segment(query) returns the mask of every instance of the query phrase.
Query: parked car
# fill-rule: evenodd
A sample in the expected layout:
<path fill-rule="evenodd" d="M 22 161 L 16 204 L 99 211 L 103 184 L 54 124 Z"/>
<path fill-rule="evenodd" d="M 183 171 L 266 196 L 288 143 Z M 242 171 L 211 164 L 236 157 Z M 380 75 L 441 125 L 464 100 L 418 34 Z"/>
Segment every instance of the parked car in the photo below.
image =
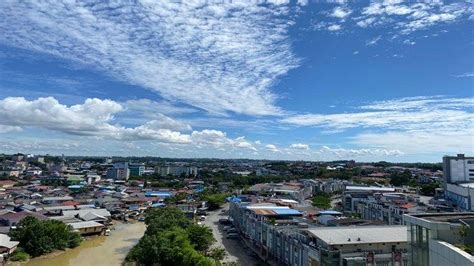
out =
<path fill-rule="evenodd" d="M 220 220 L 219 218 L 219 223 L 225 225 L 230 225 L 231 223 L 231 221 L 230 220 L 225 218 L 221 218 Z"/>
<path fill-rule="evenodd" d="M 237 233 L 237 230 L 235 228 L 231 228 L 227 230 L 227 233 Z"/>
<path fill-rule="evenodd" d="M 231 233 L 226 235 L 228 236 L 225 238 L 230 239 L 235 239 L 239 238 L 239 235 L 236 233 Z"/>

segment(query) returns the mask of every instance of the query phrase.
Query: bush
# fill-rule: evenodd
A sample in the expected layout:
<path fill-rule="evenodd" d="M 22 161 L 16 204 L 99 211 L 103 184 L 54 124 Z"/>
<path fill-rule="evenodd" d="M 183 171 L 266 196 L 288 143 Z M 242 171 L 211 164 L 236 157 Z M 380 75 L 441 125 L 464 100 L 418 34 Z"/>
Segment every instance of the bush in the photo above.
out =
<path fill-rule="evenodd" d="M 19 248 L 18 249 L 14 251 L 12 255 L 11 255 L 9 259 L 12 261 L 27 261 L 29 259 L 29 255 L 23 249 Z"/>

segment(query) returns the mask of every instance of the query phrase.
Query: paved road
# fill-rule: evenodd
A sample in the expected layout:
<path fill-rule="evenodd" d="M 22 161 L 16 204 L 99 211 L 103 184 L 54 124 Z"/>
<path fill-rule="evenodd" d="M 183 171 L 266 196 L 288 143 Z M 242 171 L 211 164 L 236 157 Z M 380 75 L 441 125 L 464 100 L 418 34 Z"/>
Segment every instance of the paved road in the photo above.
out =
<path fill-rule="evenodd" d="M 252 256 L 252 251 L 239 239 L 227 239 L 223 230 L 223 226 L 219 224 L 218 220 L 222 218 L 227 218 L 227 212 L 223 214 L 222 210 L 216 210 L 218 211 L 209 212 L 204 223 L 212 229 L 214 236 L 217 241 L 214 245 L 214 247 L 220 247 L 226 250 L 227 255 L 224 262 L 239 262 L 240 265 L 247 266 L 259 265 L 260 260 L 256 256 Z M 224 205 L 224 210 L 228 211 L 228 205 Z"/>

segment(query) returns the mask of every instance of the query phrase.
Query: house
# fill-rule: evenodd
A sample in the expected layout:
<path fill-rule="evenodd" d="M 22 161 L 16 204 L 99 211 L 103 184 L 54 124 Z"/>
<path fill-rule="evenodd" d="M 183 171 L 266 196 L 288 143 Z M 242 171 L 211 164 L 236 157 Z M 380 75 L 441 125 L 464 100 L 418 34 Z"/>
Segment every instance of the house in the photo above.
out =
<path fill-rule="evenodd" d="M 67 224 L 70 225 L 73 229 L 75 231 L 82 235 L 86 235 L 101 234 L 105 227 L 103 224 L 93 221 L 83 221 L 81 222 L 75 222 Z"/>
<path fill-rule="evenodd" d="M 20 221 L 27 217 L 32 217 L 36 218 L 40 220 L 46 220 L 49 218 L 39 213 L 27 211 L 19 211 L 21 212 L 11 213 L 7 213 L 3 215 L 0 215 L 0 224 L 2 224 L 5 226 L 13 226 L 17 225 Z"/>
<path fill-rule="evenodd" d="M 4 234 L 0 234 L 0 254 L 4 255 L 5 254 L 9 255 L 13 253 L 16 249 L 19 244 L 19 242 L 17 241 L 11 241 L 11 239 L 8 235 Z"/>

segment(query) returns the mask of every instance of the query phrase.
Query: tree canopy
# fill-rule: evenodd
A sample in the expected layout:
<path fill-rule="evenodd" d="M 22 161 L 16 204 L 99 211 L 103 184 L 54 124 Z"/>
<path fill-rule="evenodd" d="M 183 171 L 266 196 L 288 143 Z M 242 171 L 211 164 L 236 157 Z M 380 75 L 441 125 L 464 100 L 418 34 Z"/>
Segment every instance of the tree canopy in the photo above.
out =
<path fill-rule="evenodd" d="M 194 265 L 209 266 L 219 264 L 213 259 L 217 254 L 207 254 L 210 252 L 209 248 L 215 240 L 210 229 L 206 227 L 193 224 L 184 214 L 181 210 L 175 207 L 165 207 L 147 212 L 145 222 L 148 226 L 145 234 L 139 242 L 128 254 L 126 260 L 135 262 L 141 265 L 180 265 L 189 266 Z"/>
<path fill-rule="evenodd" d="M 67 248 L 73 248 L 79 245 L 82 239 L 78 233 L 71 231 L 71 228 L 61 221 L 51 220 L 41 221 L 33 217 L 26 217 L 18 223 L 17 228 L 11 231 L 10 234 L 13 240 L 20 242 L 19 246 L 23 248 L 25 252 L 34 257 L 49 253 L 55 250 L 63 250 Z"/>

